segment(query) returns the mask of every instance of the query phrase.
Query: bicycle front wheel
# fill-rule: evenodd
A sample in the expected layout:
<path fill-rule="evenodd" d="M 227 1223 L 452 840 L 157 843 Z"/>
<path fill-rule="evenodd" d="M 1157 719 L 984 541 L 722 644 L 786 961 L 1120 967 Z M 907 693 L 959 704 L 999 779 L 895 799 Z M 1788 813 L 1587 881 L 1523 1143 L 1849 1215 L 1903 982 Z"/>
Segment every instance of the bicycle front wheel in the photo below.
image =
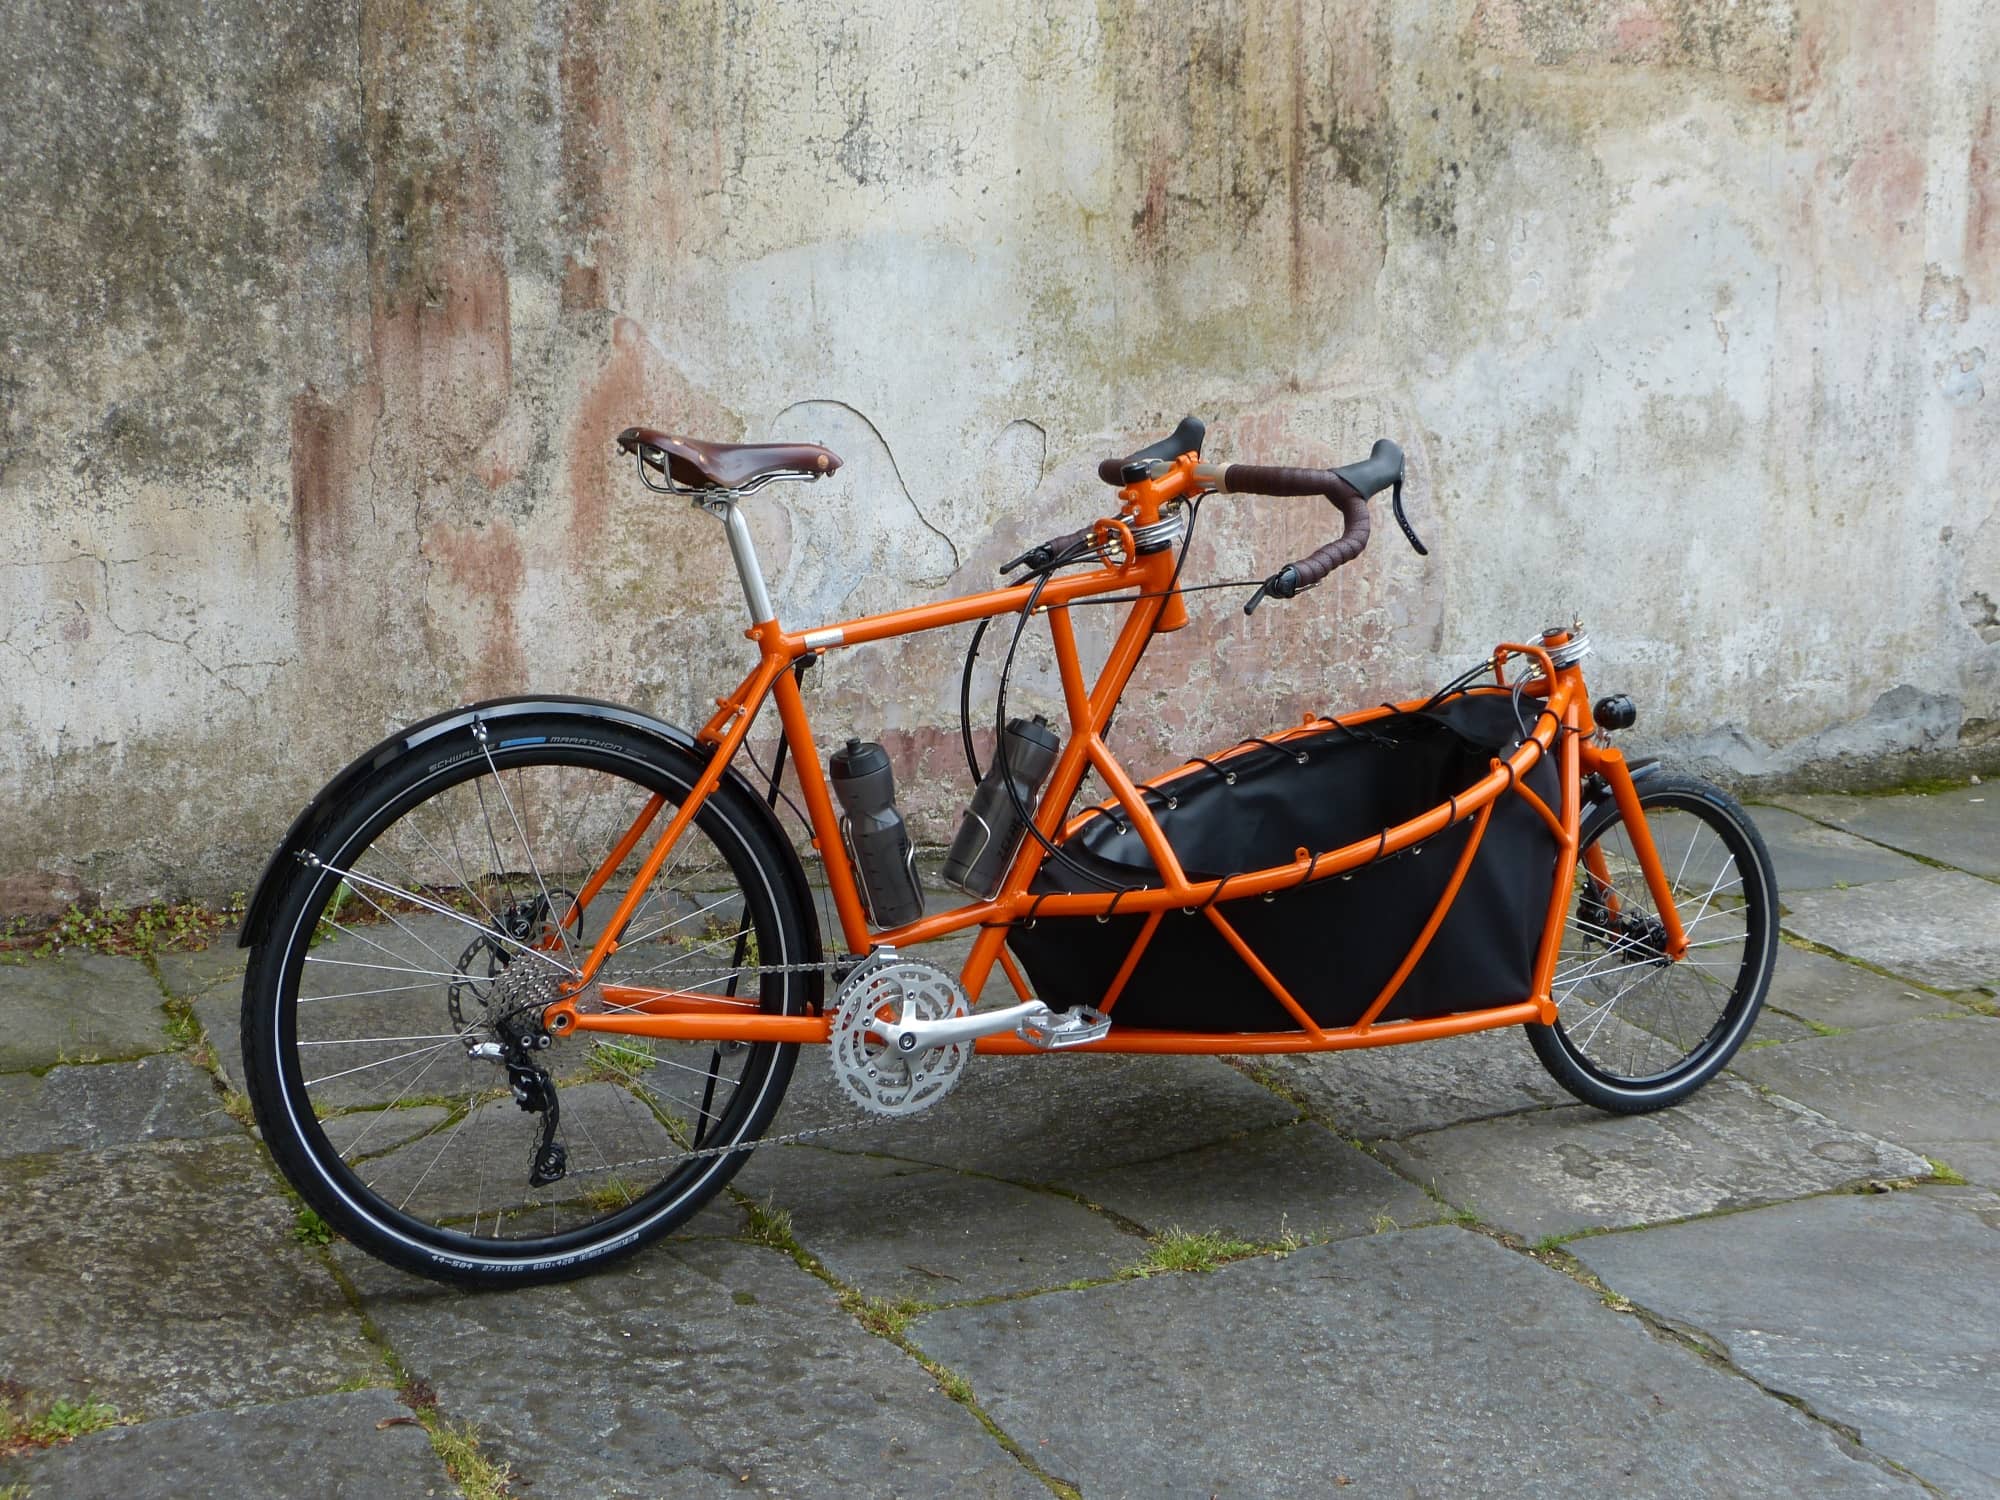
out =
<path fill-rule="evenodd" d="M 1758 831 L 1735 801 L 1707 781 L 1661 774 L 1639 783 L 1639 800 L 1689 944 L 1684 958 L 1667 957 L 1665 930 L 1627 827 L 1615 804 L 1603 804 L 1584 818 L 1574 892 L 1552 990 L 1559 1014 L 1553 1025 L 1527 1027 L 1533 1050 L 1552 1076 L 1579 1100 L 1610 1111 L 1632 1114 L 1667 1107 L 1686 1098 L 1722 1069 L 1751 1030 L 1768 986 L 1777 951 L 1777 887 L 1770 859 Z"/>
<path fill-rule="evenodd" d="M 312 839 L 245 976 L 243 1040 L 247 1088 L 266 1143 L 297 1191 L 340 1233 L 391 1264 L 459 1284 L 515 1284 L 577 1276 L 672 1231 L 723 1187 L 774 1114 L 791 1074 L 796 1046 L 665 1042 L 600 1032 L 548 1038 L 538 1022 L 633 887 L 639 867 L 700 773 L 700 763 L 673 745 L 614 722 L 512 717 L 483 738 L 469 725 L 376 772 Z M 818 939 L 764 808 L 727 782 L 705 801 L 618 934 L 619 945 L 578 1005 L 604 1011 L 606 983 L 692 990 L 747 1009 L 794 1015 L 806 1011 L 809 975 L 769 968 L 818 962 Z"/>

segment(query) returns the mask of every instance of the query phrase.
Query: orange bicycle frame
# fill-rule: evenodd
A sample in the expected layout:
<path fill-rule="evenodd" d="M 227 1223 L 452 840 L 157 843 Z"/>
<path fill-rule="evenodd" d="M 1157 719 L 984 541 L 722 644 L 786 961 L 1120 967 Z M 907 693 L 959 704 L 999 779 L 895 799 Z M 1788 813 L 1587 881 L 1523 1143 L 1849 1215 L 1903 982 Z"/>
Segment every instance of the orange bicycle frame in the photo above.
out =
<path fill-rule="evenodd" d="M 1493 671 L 1502 683 L 1507 662 L 1526 663 L 1535 673 L 1519 686 L 1540 705 L 1533 731 L 1460 797 L 1331 852 L 1300 849 L 1292 862 L 1212 880 L 1190 880 L 1140 789 L 1103 740 L 1105 728 L 1152 635 L 1185 624 L 1174 549 L 1134 555 L 1132 532 L 1160 521 L 1162 506 L 1218 487 L 1217 471 L 1190 453 L 1161 474 L 1121 489 L 1122 516 L 1099 526 L 1099 565 L 1034 586 L 1027 583 L 799 632 L 786 631 L 773 615 L 745 632 L 759 647 L 759 661 L 696 736 L 712 749 L 708 764 L 656 838 L 586 958 L 575 990 L 543 1014 L 551 1032 L 598 1031 L 674 1040 L 825 1043 L 832 1023 L 827 1015 L 769 1015 L 751 998 L 606 983 L 607 1011 L 581 1011 L 575 997 L 596 976 L 676 844 L 741 747 L 766 701 L 773 698 L 848 952 L 864 954 L 877 944 L 906 949 L 973 927 L 979 929 L 959 978 L 975 1007 L 996 963 L 1021 1000 L 1034 997 L 1004 943 L 1010 925 L 1028 919 L 1144 913 L 1146 920 L 1099 1006 L 1109 1013 L 1167 911 L 1199 911 L 1294 1021 L 1296 1031 L 1219 1033 L 1122 1028 L 1074 1050 L 1164 1053 L 1265 1053 L 1330 1050 L 1406 1042 L 1555 1019 L 1551 987 L 1577 867 L 1583 776 L 1596 774 L 1611 788 L 1666 930 L 1670 957 L 1682 957 L 1687 941 L 1621 753 L 1599 742 L 1579 667 L 1555 667 L 1548 652 L 1567 637 L 1496 648 Z M 884 930 L 870 929 L 793 667 L 808 656 L 1023 611 L 1032 602 L 1050 631 L 1070 728 L 1032 818 L 1043 837 L 1057 843 L 1077 820 L 1064 821 L 1087 770 L 1095 770 L 1139 835 L 1160 876 L 1156 885 L 1120 893 L 1030 893 L 1046 853 L 1040 840 L 1025 837 L 994 897 Z M 1225 913 L 1229 904 L 1349 873 L 1467 821 L 1473 825 L 1445 891 L 1383 990 L 1351 1026 L 1321 1026 L 1246 944 Z M 1378 1020 L 1429 944 L 1458 895 L 1496 805 L 1502 796 L 1521 796 L 1548 825 L 1559 851 L 1528 995 L 1515 1002 L 1435 1017 Z M 1128 613 L 1094 682 L 1086 682 L 1069 606 L 1133 589 Z M 586 905 L 651 832 L 667 802 L 655 796 L 586 883 L 575 906 Z M 1422 707 L 1414 702 L 1306 722 L 1269 738 L 1273 743 Z M 1554 760 L 1560 795 L 1552 808 L 1525 783 L 1526 773 L 1545 757 Z M 1038 1049 L 1005 1032 L 977 1040 L 980 1053 L 1023 1053 Z M 1591 874 L 1609 884 L 1599 856 Z"/>

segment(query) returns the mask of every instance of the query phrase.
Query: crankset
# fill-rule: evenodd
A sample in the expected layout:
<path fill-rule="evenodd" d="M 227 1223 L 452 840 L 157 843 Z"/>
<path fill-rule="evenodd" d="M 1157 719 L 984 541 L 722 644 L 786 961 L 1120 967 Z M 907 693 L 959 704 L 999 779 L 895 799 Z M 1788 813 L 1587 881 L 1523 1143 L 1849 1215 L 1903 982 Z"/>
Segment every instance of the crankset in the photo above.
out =
<path fill-rule="evenodd" d="M 1011 1031 L 1039 1051 L 1064 1049 L 1095 1041 L 1108 1034 L 1111 1019 L 1091 1006 L 1058 1013 L 1039 1000 L 973 1013 L 959 984 L 933 965 L 880 949 L 844 980 L 837 994 L 828 1047 L 836 1077 L 844 1091 L 867 1111 L 890 1115 L 912 1114 L 937 1102 L 956 1084 L 979 1038 Z"/>

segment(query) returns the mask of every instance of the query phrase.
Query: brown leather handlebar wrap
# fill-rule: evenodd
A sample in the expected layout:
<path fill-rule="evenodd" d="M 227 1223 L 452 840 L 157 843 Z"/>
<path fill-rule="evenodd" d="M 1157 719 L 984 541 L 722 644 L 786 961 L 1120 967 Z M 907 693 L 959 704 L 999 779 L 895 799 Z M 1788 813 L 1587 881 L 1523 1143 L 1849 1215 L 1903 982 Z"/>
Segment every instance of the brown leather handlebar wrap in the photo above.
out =
<path fill-rule="evenodd" d="M 1322 495 L 1341 512 L 1345 523 L 1342 535 L 1291 565 L 1297 589 L 1309 588 L 1323 580 L 1330 572 L 1358 556 L 1367 546 L 1371 525 L 1365 498 L 1336 471 L 1232 464 L 1224 472 L 1224 489 L 1230 492 L 1285 496 Z"/>

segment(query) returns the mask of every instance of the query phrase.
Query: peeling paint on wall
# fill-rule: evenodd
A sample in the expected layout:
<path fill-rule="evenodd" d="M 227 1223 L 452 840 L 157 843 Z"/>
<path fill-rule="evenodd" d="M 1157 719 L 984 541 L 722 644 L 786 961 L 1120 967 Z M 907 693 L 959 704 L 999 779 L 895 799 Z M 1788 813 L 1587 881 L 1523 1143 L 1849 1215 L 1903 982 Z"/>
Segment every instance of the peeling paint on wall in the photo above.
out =
<path fill-rule="evenodd" d="M 303 799 L 382 730 L 460 699 L 526 689 L 595 693 L 698 724 L 744 663 L 741 598 L 714 522 L 637 484 L 610 439 L 636 421 L 722 440 L 824 440 L 846 460 L 836 480 L 763 491 L 749 513 L 787 619 L 803 623 L 991 585 L 999 561 L 1108 507 L 1093 465 L 1199 412 L 1220 459 L 1339 463 L 1391 434 L 1411 453 L 1410 512 L 1434 551 L 1421 563 L 1385 528 L 1365 560 L 1302 601 L 1245 619 L 1232 591 L 1190 596 L 1197 627 L 1157 640 L 1117 722 L 1120 750 L 1142 767 L 1325 707 L 1421 688 L 1508 637 L 1581 614 L 1600 647 L 1593 679 L 1641 700 L 1640 738 L 1730 776 L 1850 780 L 2000 758 L 2000 408 L 1990 390 L 2000 335 L 2000 17 L 1974 0 L 1195 0 L 1194 4 L 745 6 L 701 0 L 257 6 L 173 0 L 10 13 L 15 60 L 0 111 L 0 176 L 12 214 L 0 271 L 0 908 L 86 891 L 127 899 L 241 888 Z M 826 744 L 859 732 L 889 744 L 920 836 L 947 837 L 965 794 L 953 690 L 967 631 L 829 656 L 810 689 Z M 1326 539 L 1325 506 L 1234 498 L 1205 507 L 1189 576 L 1252 578 Z M 1060 703 L 1046 648 L 1029 642 L 1011 696 L 1020 712 Z"/>

